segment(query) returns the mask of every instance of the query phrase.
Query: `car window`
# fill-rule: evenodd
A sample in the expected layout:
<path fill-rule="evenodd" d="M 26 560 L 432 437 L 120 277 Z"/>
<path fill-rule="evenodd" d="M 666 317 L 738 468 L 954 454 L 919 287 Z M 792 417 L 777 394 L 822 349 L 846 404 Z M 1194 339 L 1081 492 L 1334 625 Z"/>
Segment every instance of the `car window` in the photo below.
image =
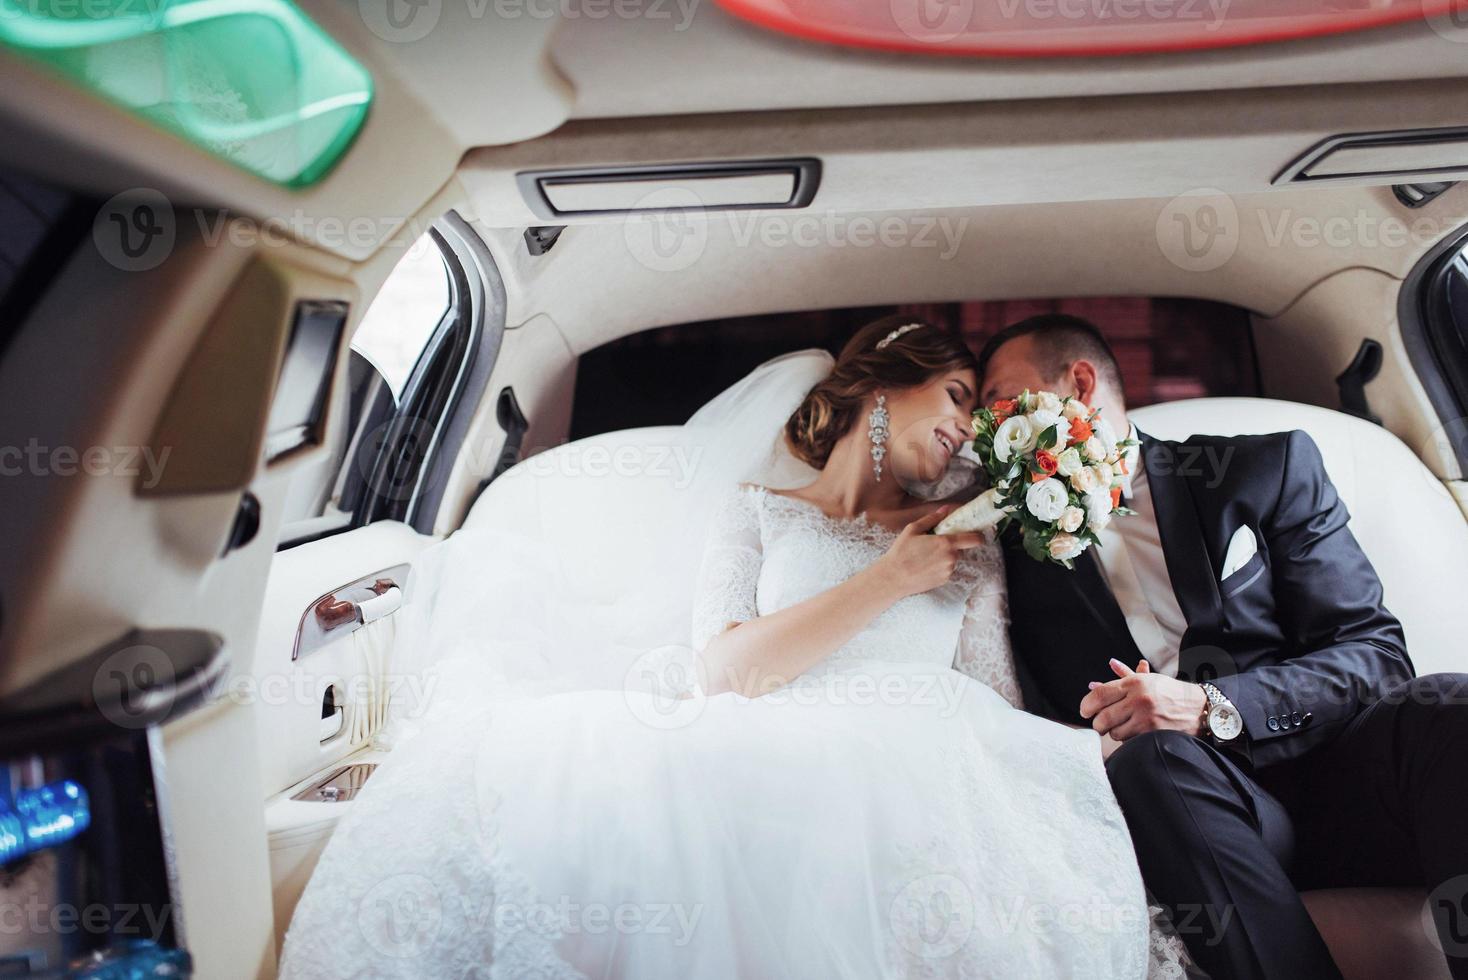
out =
<path fill-rule="evenodd" d="M 412 370 L 437 326 L 449 309 L 450 298 L 448 274 L 443 255 L 428 235 L 418 239 L 399 262 L 366 312 L 351 341 L 351 349 L 369 362 L 386 381 L 395 399 L 399 401 Z"/>
<path fill-rule="evenodd" d="M 406 251 L 375 296 L 351 338 L 346 399 L 347 427 L 336 427 L 332 453 L 320 463 L 300 469 L 293 476 L 278 544 L 288 546 L 351 527 L 383 442 L 402 406 L 405 390 L 437 331 L 450 313 L 452 302 L 446 254 L 429 232 L 421 237 Z"/>
<path fill-rule="evenodd" d="M 1246 310 L 1222 303 L 1179 298 L 1107 297 L 1096 298 L 990 301 L 853 308 L 740 317 L 661 328 L 630 335 L 586 353 L 579 361 L 571 433 L 572 439 L 633 427 L 682 423 L 705 402 L 766 359 L 798 348 L 819 347 L 835 353 L 856 328 L 879 317 L 900 313 L 957 328 L 975 351 L 1006 325 L 1036 314 L 1057 312 L 1080 316 L 1097 324 L 1111 343 L 1125 378 L 1127 403 L 1133 406 L 1203 396 L 1254 396 L 1260 393 L 1251 322 Z"/>

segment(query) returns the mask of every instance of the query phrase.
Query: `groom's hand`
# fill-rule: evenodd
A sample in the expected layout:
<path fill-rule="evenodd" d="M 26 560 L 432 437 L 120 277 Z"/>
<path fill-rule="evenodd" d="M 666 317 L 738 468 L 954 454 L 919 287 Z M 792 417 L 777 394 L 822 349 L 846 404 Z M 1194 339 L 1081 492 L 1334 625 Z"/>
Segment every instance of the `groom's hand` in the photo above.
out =
<path fill-rule="evenodd" d="M 1176 730 L 1199 736 L 1206 695 L 1201 686 L 1151 672 L 1148 662 L 1142 659 L 1135 671 L 1113 658 L 1109 665 L 1118 678 L 1107 683 L 1091 682 L 1090 691 L 1080 704 L 1080 715 L 1092 721 L 1092 726 L 1097 732 L 1121 741 L 1144 732 L 1158 730 Z"/>

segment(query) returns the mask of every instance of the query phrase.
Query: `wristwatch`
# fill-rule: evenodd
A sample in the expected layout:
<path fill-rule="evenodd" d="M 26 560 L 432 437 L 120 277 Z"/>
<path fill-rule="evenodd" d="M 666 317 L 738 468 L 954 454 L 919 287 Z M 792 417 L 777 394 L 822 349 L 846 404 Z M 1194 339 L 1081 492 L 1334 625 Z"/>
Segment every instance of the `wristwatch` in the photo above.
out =
<path fill-rule="evenodd" d="M 1244 728 L 1242 716 L 1234 705 L 1220 690 L 1210 683 L 1205 682 L 1201 684 L 1207 698 L 1207 702 L 1203 717 L 1203 728 L 1216 744 L 1224 745 L 1233 742 L 1243 734 Z"/>

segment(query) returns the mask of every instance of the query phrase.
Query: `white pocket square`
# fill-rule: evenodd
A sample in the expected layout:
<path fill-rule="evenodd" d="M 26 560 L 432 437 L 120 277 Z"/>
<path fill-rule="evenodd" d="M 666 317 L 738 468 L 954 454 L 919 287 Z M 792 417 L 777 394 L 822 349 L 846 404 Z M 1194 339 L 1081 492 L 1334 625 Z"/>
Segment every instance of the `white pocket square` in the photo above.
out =
<path fill-rule="evenodd" d="M 1258 550 L 1257 539 L 1252 530 L 1246 525 L 1238 528 L 1230 540 L 1223 565 L 1220 581 L 1226 581 L 1251 560 Z"/>

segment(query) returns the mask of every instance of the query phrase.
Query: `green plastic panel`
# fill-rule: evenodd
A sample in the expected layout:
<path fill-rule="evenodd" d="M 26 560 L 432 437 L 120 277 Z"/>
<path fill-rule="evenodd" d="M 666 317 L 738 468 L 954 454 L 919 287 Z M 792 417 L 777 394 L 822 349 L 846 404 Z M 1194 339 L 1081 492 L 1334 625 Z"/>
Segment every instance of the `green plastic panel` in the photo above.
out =
<path fill-rule="evenodd" d="M 289 0 L 0 0 L 0 43 L 45 64 L 89 92 L 93 92 L 259 176 L 289 187 L 307 187 L 322 179 L 341 158 L 363 126 L 373 98 L 372 80 L 367 70 Z"/>

